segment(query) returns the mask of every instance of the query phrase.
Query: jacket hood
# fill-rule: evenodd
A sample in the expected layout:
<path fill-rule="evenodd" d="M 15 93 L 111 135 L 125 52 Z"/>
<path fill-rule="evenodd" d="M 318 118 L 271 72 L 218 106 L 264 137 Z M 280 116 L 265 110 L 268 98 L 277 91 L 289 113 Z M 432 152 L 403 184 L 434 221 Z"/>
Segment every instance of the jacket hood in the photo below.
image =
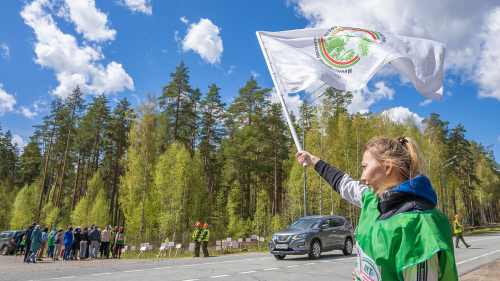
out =
<path fill-rule="evenodd" d="M 389 193 L 396 192 L 403 192 L 415 195 L 423 198 L 429 200 L 436 208 L 437 202 L 437 196 L 435 191 L 432 187 L 430 180 L 425 176 L 419 175 L 411 179 L 406 181 L 402 183 L 395 188 L 389 191 Z"/>

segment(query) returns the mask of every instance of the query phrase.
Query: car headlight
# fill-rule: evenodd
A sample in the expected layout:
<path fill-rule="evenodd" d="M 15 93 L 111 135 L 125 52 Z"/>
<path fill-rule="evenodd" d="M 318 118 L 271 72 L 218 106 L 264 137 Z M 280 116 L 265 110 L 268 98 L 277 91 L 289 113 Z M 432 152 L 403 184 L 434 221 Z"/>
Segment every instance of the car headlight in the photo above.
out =
<path fill-rule="evenodd" d="M 298 235 L 295 235 L 294 239 L 303 239 L 307 237 L 307 234 L 302 234 Z"/>
<path fill-rule="evenodd" d="M 275 236 L 274 234 L 271 238 L 271 240 L 276 240 L 277 238 L 276 234 Z"/>

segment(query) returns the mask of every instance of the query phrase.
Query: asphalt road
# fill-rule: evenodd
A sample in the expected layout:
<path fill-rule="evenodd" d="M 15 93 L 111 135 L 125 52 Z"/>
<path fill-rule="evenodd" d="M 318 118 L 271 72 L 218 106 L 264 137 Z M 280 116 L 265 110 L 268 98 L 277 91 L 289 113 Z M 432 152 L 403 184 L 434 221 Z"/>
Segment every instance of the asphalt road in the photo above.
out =
<path fill-rule="evenodd" d="M 165 260 L 136 264 L 109 265 L 89 268 L 75 268 L 50 271 L 0 275 L 0 280 L 56 280 L 88 278 L 93 281 L 102 280 L 192 280 L 282 280 L 352 280 L 352 271 L 355 261 L 355 255 L 344 256 L 341 251 L 334 251 L 323 254 L 319 260 L 310 260 L 305 256 L 287 256 L 285 260 L 275 260 L 273 256 L 266 253 L 235 255 L 206 258 Z M 500 258 L 500 233 L 479 236 L 465 237 L 466 241 L 473 246 L 467 250 L 463 245 L 455 253 L 458 271 L 459 275 L 463 275 L 488 263 Z M 20 263 L 19 266 L 47 266 L 47 264 L 32 264 L 28 265 Z M 68 263 L 77 263 L 80 261 L 71 261 Z"/>

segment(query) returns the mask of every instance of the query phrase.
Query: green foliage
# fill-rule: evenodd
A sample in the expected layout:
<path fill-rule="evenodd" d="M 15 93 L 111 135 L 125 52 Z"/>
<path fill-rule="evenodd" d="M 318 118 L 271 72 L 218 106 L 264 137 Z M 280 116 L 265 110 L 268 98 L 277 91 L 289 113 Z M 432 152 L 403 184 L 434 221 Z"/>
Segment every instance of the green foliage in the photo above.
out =
<path fill-rule="evenodd" d="M 38 195 L 40 191 L 40 182 L 36 180 L 33 184 L 29 185 L 25 185 L 20 191 L 16 197 L 13 206 L 13 214 L 11 219 L 10 224 L 11 229 L 21 229 L 30 225 L 35 221 L 35 217 L 38 204 Z"/>

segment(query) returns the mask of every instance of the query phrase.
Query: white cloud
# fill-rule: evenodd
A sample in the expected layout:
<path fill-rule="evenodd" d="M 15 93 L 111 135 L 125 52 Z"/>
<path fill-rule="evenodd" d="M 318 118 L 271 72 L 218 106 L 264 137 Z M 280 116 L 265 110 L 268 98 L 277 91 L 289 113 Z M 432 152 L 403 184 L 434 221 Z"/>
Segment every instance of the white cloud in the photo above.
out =
<path fill-rule="evenodd" d="M 19 135 L 15 134 L 12 137 L 11 142 L 13 145 L 17 144 L 17 146 L 20 150 L 21 152 L 28 144 L 28 142 L 24 141 Z"/>
<path fill-rule="evenodd" d="M 76 31 L 88 40 L 99 42 L 110 40 L 114 40 L 116 35 L 116 30 L 110 29 L 106 14 L 97 9 L 95 5 L 95 0 L 65 0 L 65 4 L 61 9 L 59 15 L 63 16 L 67 20 L 73 22 L 76 26 Z"/>
<path fill-rule="evenodd" d="M 45 111 L 48 110 L 48 107 L 40 107 L 47 105 L 47 101 L 42 99 L 34 102 L 32 106 L 35 110 L 37 112 Z"/>
<path fill-rule="evenodd" d="M 391 120 L 397 122 L 404 123 L 411 117 L 419 128 L 424 128 L 423 122 L 424 118 L 421 117 L 415 113 L 411 112 L 408 108 L 405 108 L 401 106 L 386 110 L 384 111 L 380 114 L 388 116 Z"/>
<path fill-rule="evenodd" d="M 387 99 L 392 100 L 395 92 L 393 89 L 387 87 L 383 81 L 375 83 L 375 88 L 372 92 L 367 86 L 360 90 L 352 92 L 353 96 L 352 102 L 347 108 L 350 113 L 355 113 L 360 112 L 362 113 L 370 111 L 368 109 L 372 104 L 377 102 L 383 99 Z"/>
<path fill-rule="evenodd" d="M 498 79 L 500 72 L 500 66 L 497 62 L 500 55 L 500 51 L 497 47 L 500 43 L 500 10 L 497 0 L 486 0 L 478 2 L 458 2 L 451 0 L 436 1 L 432 0 L 410 1 L 402 5 L 400 0 L 337 0 L 334 5 L 331 0 L 287 0 L 288 4 L 293 6 L 299 16 L 306 18 L 309 22 L 309 27 L 329 27 L 337 25 L 359 27 L 406 36 L 419 37 L 438 41 L 446 44 L 446 53 L 445 66 L 447 70 L 459 75 L 467 81 L 473 81 L 479 84 L 480 89 L 478 97 L 492 97 L 500 100 L 500 80 Z M 331 12 L 333 7 L 337 12 L 333 18 Z"/>
<path fill-rule="evenodd" d="M 136 94 L 132 94 L 130 95 L 136 98 L 138 103 L 140 103 L 141 102 L 139 98 Z"/>
<path fill-rule="evenodd" d="M 150 4 L 150 0 L 116 0 L 119 5 L 127 6 L 131 11 L 136 12 L 140 12 L 144 13 L 148 15 L 152 15 L 152 7 Z"/>
<path fill-rule="evenodd" d="M 426 106 L 432 102 L 434 100 L 432 99 L 427 99 L 425 100 L 418 105 L 422 106 Z"/>
<path fill-rule="evenodd" d="M 184 16 L 179 19 L 184 23 L 187 24 L 189 23 L 189 19 L 188 21 Z"/>
<path fill-rule="evenodd" d="M 233 73 L 233 71 L 236 66 L 232 65 L 231 64 L 229 71 L 225 72 L 224 73 L 225 76 L 228 76 Z"/>
<path fill-rule="evenodd" d="M 257 78 L 259 75 L 259 73 L 255 71 L 251 70 L 251 75 L 255 78 Z"/>
<path fill-rule="evenodd" d="M 163 49 L 162 51 L 163 53 L 167 53 L 168 52 L 167 49 Z"/>
<path fill-rule="evenodd" d="M 60 84 L 50 93 L 62 97 L 66 97 L 78 84 L 84 93 L 89 94 L 114 93 L 123 91 L 127 88 L 134 91 L 133 79 L 125 72 L 121 64 L 113 61 L 104 66 L 97 61 L 104 59 L 100 46 L 89 46 L 84 41 L 83 46 L 79 46 L 75 37 L 71 35 L 63 33 L 57 26 L 51 14 L 46 12 L 47 9 L 52 10 L 52 3 L 48 0 L 35 0 L 23 8 L 21 15 L 27 24 L 32 28 L 36 35 L 37 42 L 34 43 L 35 52 L 37 55 L 35 62 L 40 65 L 54 70 L 56 77 Z"/>
<path fill-rule="evenodd" d="M 221 37 L 219 35 L 219 28 L 208 19 L 200 19 L 200 23 L 193 23 L 189 25 L 186 36 L 182 41 L 182 50 L 186 52 L 191 50 L 200 55 L 203 60 L 213 65 L 220 63 L 223 50 L 223 45 Z"/>
<path fill-rule="evenodd" d="M 30 119 L 34 119 L 34 115 L 35 116 L 39 115 L 35 112 L 31 111 L 28 107 L 23 106 L 19 107 L 21 108 L 20 110 L 16 111 L 16 113 L 24 115 L 25 117 Z"/>
<path fill-rule="evenodd" d="M 14 96 L 7 93 L 3 88 L 3 84 L 1 82 L 0 85 L 0 117 L 1 117 L 7 112 L 11 112 L 14 110 L 13 107 L 17 102 Z"/>
<path fill-rule="evenodd" d="M 480 86 L 480 90 L 478 94 L 479 99 L 487 97 L 495 98 L 500 101 L 500 80 L 498 79 L 500 76 L 500 68 L 498 64 L 500 60 L 500 51 L 498 47 L 500 43 L 500 6 L 492 12 L 487 20 L 488 24 L 485 28 L 486 36 L 484 45 L 478 65 L 476 80 Z"/>
<path fill-rule="evenodd" d="M 176 42 L 180 42 L 182 40 L 178 35 L 178 31 L 175 31 L 174 34 L 174 39 Z"/>
<path fill-rule="evenodd" d="M 300 94 L 295 93 L 293 94 L 287 94 L 283 95 L 284 100 L 286 105 L 289 112 L 293 112 L 293 113 L 297 118 L 299 115 L 300 106 L 302 102 L 302 101 L 299 95 Z M 274 86 L 270 94 L 269 98 L 272 103 L 277 103 L 281 104 L 278 94 Z"/>
<path fill-rule="evenodd" d="M 497 140 L 498 140 L 499 143 L 500 141 L 500 137 L 499 135 Z"/>
<path fill-rule="evenodd" d="M 3 51 L 2 57 L 6 59 L 10 59 L 10 49 L 6 43 L 4 41 L 1 45 L 2 48 L 4 52 Z"/>

